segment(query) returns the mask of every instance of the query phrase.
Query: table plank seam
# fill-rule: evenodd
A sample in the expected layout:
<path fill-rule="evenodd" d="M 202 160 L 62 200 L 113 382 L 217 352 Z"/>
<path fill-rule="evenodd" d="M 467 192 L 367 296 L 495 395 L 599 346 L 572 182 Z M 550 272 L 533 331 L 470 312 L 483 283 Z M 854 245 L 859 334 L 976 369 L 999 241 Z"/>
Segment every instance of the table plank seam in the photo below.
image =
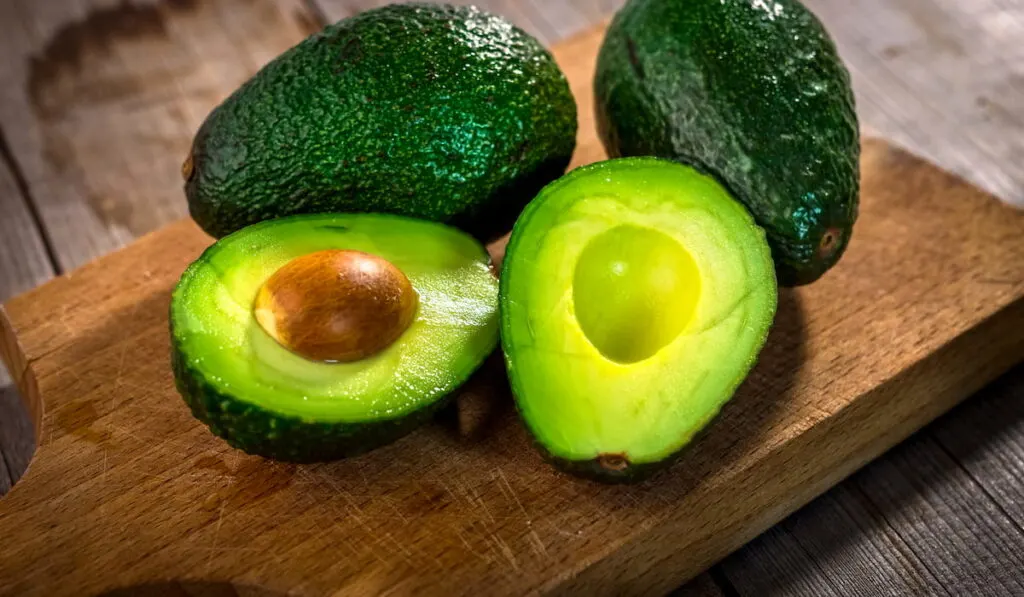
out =
<path fill-rule="evenodd" d="M 332 22 L 327 13 L 317 0 L 300 0 L 301 3 L 318 27 L 322 28 L 325 27 Z"/>
<path fill-rule="evenodd" d="M 728 575 L 723 565 L 720 561 L 709 569 L 709 575 L 711 579 L 722 593 L 724 597 L 741 597 L 741 594 L 728 576 Z"/>
<path fill-rule="evenodd" d="M 787 526 L 787 520 L 784 520 L 778 524 L 780 530 L 784 533 L 790 534 L 797 548 L 803 552 L 805 558 L 824 581 L 838 595 L 842 595 L 846 592 L 842 587 L 822 564 L 816 554 L 815 550 L 797 533 L 793 532 L 789 526 Z"/>
<path fill-rule="evenodd" d="M 903 535 L 894 523 L 886 516 L 884 512 L 875 502 L 870 495 L 855 483 L 850 484 L 850 490 L 856 494 L 868 512 L 885 527 L 886 533 L 890 535 L 893 545 L 902 552 L 903 556 L 932 578 L 933 585 L 941 586 L 941 575 L 937 574 L 916 552 L 907 542 Z"/>
<path fill-rule="evenodd" d="M 64 273 L 61 264 L 57 258 L 50 233 L 43 224 L 42 218 L 26 179 L 15 158 L 3 126 L 0 124 L 0 167 L 5 166 L 10 172 L 20 195 L 20 199 L 25 205 L 33 224 L 37 231 L 42 242 L 48 260 L 53 270 L 55 276 Z"/>
<path fill-rule="evenodd" d="M 987 486 L 978 479 L 975 475 L 947 445 L 930 428 L 926 431 L 927 435 L 943 453 L 953 461 L 964 473 L 967 479 L 977 487 L 979 491 L 991 501 L 994 506 L 1012 525 L 1020 534 L 1024 538 L 1024 529 L 1015 517 L 1009 512 L 1001 501 L 991 492 Z"/>

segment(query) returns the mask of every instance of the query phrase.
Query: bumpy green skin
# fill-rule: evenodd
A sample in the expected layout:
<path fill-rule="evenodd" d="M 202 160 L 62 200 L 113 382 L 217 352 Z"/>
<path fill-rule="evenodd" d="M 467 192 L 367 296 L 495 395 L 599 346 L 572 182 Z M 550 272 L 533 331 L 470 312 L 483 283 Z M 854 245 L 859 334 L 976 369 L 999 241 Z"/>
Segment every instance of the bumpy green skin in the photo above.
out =
<path fill-rule="evenodd" d="M 453 224 L 486 241 L 507 231 L 522 208 L 545 184 L 563 174 L 575 146 L 576 108 L 566 80 L 549 53 L 536 40 L 503 19 L 469 7 L 405 4 L 368 11 L 325 28 L 272 61 L 210 114 L 194 140 L 185 188 L 192 217 L 208 233 L 218 238 L 254 222 L 291 214 L 325 212 L 378 212 L 399 214 Z"/>
<path fill-rule="evenodd" d="M 655 155 L 687 163 L 714 176 L 748 207 L 769 238 L 780 284 L 791 286 L 813 282 L 836 263 L 847 246 L 857 214 L 859 177 L 859 131 L 849 76 L 821 22 L 796 0 L 631 0 L 614 18 L 600 52 L 595 81 L 596 110 L 600 135 L 611 156 Z"/>
<path fill-rule="evenodd" d="M 330 461 L 362 454 L 403 437 L 427 421 L 439 410 L 450 402 L 451 395 L 398 418 L 347 424 L 310 421 L 273 412 L 219 391 L 207 380 L 202 372 L 191 366 L 177 340 L 171 319 L 171 363 L 177 389 L 195 417 L 207 425 L 214 434 L 226 440 L 231 446 L 248 453 L 286 462 L 305 463 Z"/>

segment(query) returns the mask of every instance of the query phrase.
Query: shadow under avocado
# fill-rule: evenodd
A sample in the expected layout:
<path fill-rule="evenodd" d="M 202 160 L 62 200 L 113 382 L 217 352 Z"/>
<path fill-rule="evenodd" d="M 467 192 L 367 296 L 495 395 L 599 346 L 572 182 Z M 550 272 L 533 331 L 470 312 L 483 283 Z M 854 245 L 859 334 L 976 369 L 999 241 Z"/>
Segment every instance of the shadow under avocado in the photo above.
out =
<path fill-rule="evenodd" d="M 452 404 L 437 415 L 437 421 L 454 437 L 458 438 L 460 442 L 469 443 L 480 441 L 495 433 L 502 419 L 515 411 L 503 355 L 499 346 L 487 359 L 462 388 L 458 390 Z"/>
<path fill-rule="evenodd" d="M 660 464 L 661 469 L 639 485 L 666 487 L 673 493 L 684 492 L 719 467 L 731 463 L 762 441 L 779 409 L 788 400 L 805 357 L 805 324 L 798 291 L 782 288 L 779 292 L 778 308 L 769 336 L 754 368 L 716 418 L 685 448 L 678 453 L 668 465 Z M 501 456 L 518 460 L 525 458 L 536 459 L 535 466 L 550 467 L 517 416 L 500 349 L 493 355 L 460 392 L 451 406 L 437 416 L 451 438 L 457 438 L 461 449 L 483 456 Z M 579 483 L 600 486 L 583 479 L 575 479 Z"/>

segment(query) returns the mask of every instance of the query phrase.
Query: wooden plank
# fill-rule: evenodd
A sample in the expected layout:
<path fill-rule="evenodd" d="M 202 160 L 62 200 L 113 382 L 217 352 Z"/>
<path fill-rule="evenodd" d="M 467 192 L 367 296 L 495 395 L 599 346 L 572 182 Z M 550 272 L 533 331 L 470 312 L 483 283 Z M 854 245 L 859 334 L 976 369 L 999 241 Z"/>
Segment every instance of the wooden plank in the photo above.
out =
<path fill-rule="evenodd" d="M 780 525 L 774 527 L 719 564 L 724 576 L 739 595 L 776 595 L 795 596 L 840 597 L 844 595 L 816 565 L 814 560 L 793 536 Z M 815 502 L 800 511 L 796 516 L 815 506 Z"/>
<path fill-rule="evenodd" d="M 0 496 L 6 493 L 21 477 L 27 468 L 35 448 L 35 440 L 31 420 L 18 392 L 5 368 L 0 367 Z"/>
<path fill-rule="evenodd" d="M 727 597 L 710 573 L 705 573 L 683 586 L 678 588 L 670 593 L 670 597 Z"/>
<path fill-rule="evenodd" d="M 2 448 L 0 448 L 0 496 L 6 494 L 11 488 L 18 477 L 11 473 L 7 465 L 6 460 L 3 456 Z M 9 388 L 16 393 L 16 391 L 10 383 L 10 379 L 5 368 L 0 368 L 0 381 L 6 382 L 0 388 L 0 393 L 5 393 Z"/>
<path fill-rule="evenodd" d="M 1019 41 L 1024 35 L 1024 3 L 1020 0 L 850 0 L 842 2 L 827 0 L 806 0 L 806 4 L 819 15 L 836 39 L 841 53 L 852 71 L 861 119 L 899 144 L 978 184 L 1002 199 L 1024 207 L 1024 46 Z"/>
<path fill-rule="evenodd" d="M 97 592 L 109 587 L 161 579 L 222 580 L 284 592 L 411 592 L 419 589 L 496 594 L 575 591 L 583 594 L 668 591 L 754 536 L 1024 358 L 1024 275 L 1019 266 L 1024 259 L 1023 215 L 916 159 L 876 141 L 865 145 L 862 213 L 854 243 L 839 267 L 815 285 L 784 294 L 776 326 L 759 366 L 713 427 L 674 468 L 641 487 L 606 487 L 567 478 L 543 463 L 511 409 L 499 407 L 490 434 L 460 441 L 445 426 L 428 426 L 407 439 L 361 458 L 321 466 L 278 466 L 230 450 L 193 419 L 174 392 L 167 361 L 167 294 L 184 266 L 210 241 L 188 222 L 175 225 L 8 304 L 4 354 L 30 373 L 19 381 L 37 405 L 47 402 L 42 445 L 20 486 L 0 503 L 0 536 L 11 537 L 0 560 L 0 577 L 17 579 L 1 593 Z M 581 105 L 590 105 L 590 75 L 600 30 L 555 48 Z M 576 164 L 602 158 L 589 114 L 583 111 Z M 494 398 L 508 400 L 499 381 Z"/>
<path fill-rule="evenodd" d="M 9 161 L 10 152 L 0 134 L 0 301 L 4 301 L 53 277 L 54 269 L 47 252 L 46 244 L 31 212 L 27 199 L 23 194 Z"/>
<path fill-rule="evenodd" d="M 895 458 L 879 461 L 877 468 L 881 474 L 857 477 L 857 486 L 886 521 L 904 531 L 908 544 L 919 559 L 950 591 L 950 595 L 1024 594 L 1024 578 L 1019 574 L 1024 567 L 1024 537 L 1018 529 L 945 452 L 937 448 L 933 440 L 926 436 L 919 442 L 912 442 L 894 453 Z"/>
<path fill-rule="evenodd" d="M 8 24 L 0 41 L 0 126 L 6 131 L 13 158 L 25 178 L 61 268 L 71 269 L 187 213 L 180 178 L 180 163 L 199 124 L 211 108 L 271 58 L 303 38 L 311 27 L 309 14 L 299 0 L 213 0 L 164 0 L 157 2 L 101 0 L 14 0 L 0 3 L 0 22 Z"/>
<path fill-rule="evenodd" d="M 970 475 L 972 479 L 997 503 L 1003 514 L 1013 520 L 1019 529 L 1024 529 L 1024 366 L 1019 366 L 981 393 L 973 400 L 956 411 L 955 415 L 944 418 L 931 429 L 933 436 Z"/>
<path fill-rule="evenodd" d="M 17 177 L 10 167 L 11 153 L 2 134 L 0 134 L 0 301 L 4 301 L 49 279 L 54 275 L 54 269 L 47 252 L 47 248 Z M 34 440 L 29 419 L 6 368 L 0 363 L 0 495 L 5 494 L 24 471 L 34 448 Z"/>
<path fill-rule="evenodd" d="M 826 594 L 823 585 L 837 595 L 1000 595 L 1024 593 L 1024 534 L 932 438 L 930 430 L 920 434 L 797 513 L 723 563 L 727 578 L 746 594 L 769 594 L 811 596 Z M 936 425 L 955 419 L 959 413 L 955 412 Z"/>

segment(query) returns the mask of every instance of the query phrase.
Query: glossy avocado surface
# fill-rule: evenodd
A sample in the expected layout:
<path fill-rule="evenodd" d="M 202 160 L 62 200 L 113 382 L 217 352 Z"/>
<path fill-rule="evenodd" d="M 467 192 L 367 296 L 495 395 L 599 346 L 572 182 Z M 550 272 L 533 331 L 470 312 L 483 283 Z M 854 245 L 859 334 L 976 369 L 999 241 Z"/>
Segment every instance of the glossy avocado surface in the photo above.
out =
<path fill-rule="evenodd" d="M 514 228 L 504 259 L 501 280 L 501 338 L 512 388 L 522 418 L 547 456 L 567 471 L 606 482 L 638 481 L 671 461 L 715 416 L 753 366 L 775 315 L 777 292 L 774 268 L 765 236 L 744 207 L 711 178 L 676 162 L 652 158 L 622 158 L 579 168 L 549 186 L 528 206 Z"/>
<path fill-rule="evenodd" d="M 293 462 L 323 461 L 358 454 L 398 438 L 428 419 L 495 349 L 498 341 L 498 284 L 485 249 L 468 234 L 442 224 L 382 214 L 324 214 L 287 217 L 250 226 L 215 243 L 185 271 L 173 293 L 170 312 L 172 362 L 178 390 L 195 415 L 231 445 L 253 454 Z M 348 362 L 333 362 L 296 353 L 267 331 L 277 331 L 258 318 L 261 292 L 276 273 L 301 259 L 328 251 L 363 257 L 354 273 L 357 278 L 376 275 L 376 265 L 384 259 L 408 280 L 414 297 L 411 321 L 403 322 L 396 339 Z M 295 298 L 277 292 L 284 309 Z M 317 311 L 308 306 L 295 308 L 299 315 Z M 337 335 L 346 338 L 352 330 L 340 329 Z M 345 326 L 345 320 L 334 319 L 334 326 Z M 389 297 L 370 297 L 372 303 Z"/>
<path fill-rule="evenodd" d="M 630 0 L 614 18 L 600 51 L 594 84 L 599 132 L 611 156 L 652 155 L 676 160 L 712 175 L 746 206 L 769 237 L 780 284 L 791 286 L 813 282 L 837 262 L 849 243 L 857 213 L 859 184 L 859 132 L 849 75 L 830 38 L 818 19 L 797 0 Z"/>
<path fill-rule="evenodd" d="M 325 28 L 270 62 L 209 115 L 197 134 L 183 171 L 191 216 L 206 232 L 218 238 L 255 222 L 297 213 L 348 212 L 392 213 L 449 223 L 486 240 L 507 232 L 523 206 L 544 185 L 564 173 L 576 143 L 576 107 L 564 75 L 540 43 L 504 19 L 470 7 L 423 4 L 397 4 L 365 12 Z"/>

